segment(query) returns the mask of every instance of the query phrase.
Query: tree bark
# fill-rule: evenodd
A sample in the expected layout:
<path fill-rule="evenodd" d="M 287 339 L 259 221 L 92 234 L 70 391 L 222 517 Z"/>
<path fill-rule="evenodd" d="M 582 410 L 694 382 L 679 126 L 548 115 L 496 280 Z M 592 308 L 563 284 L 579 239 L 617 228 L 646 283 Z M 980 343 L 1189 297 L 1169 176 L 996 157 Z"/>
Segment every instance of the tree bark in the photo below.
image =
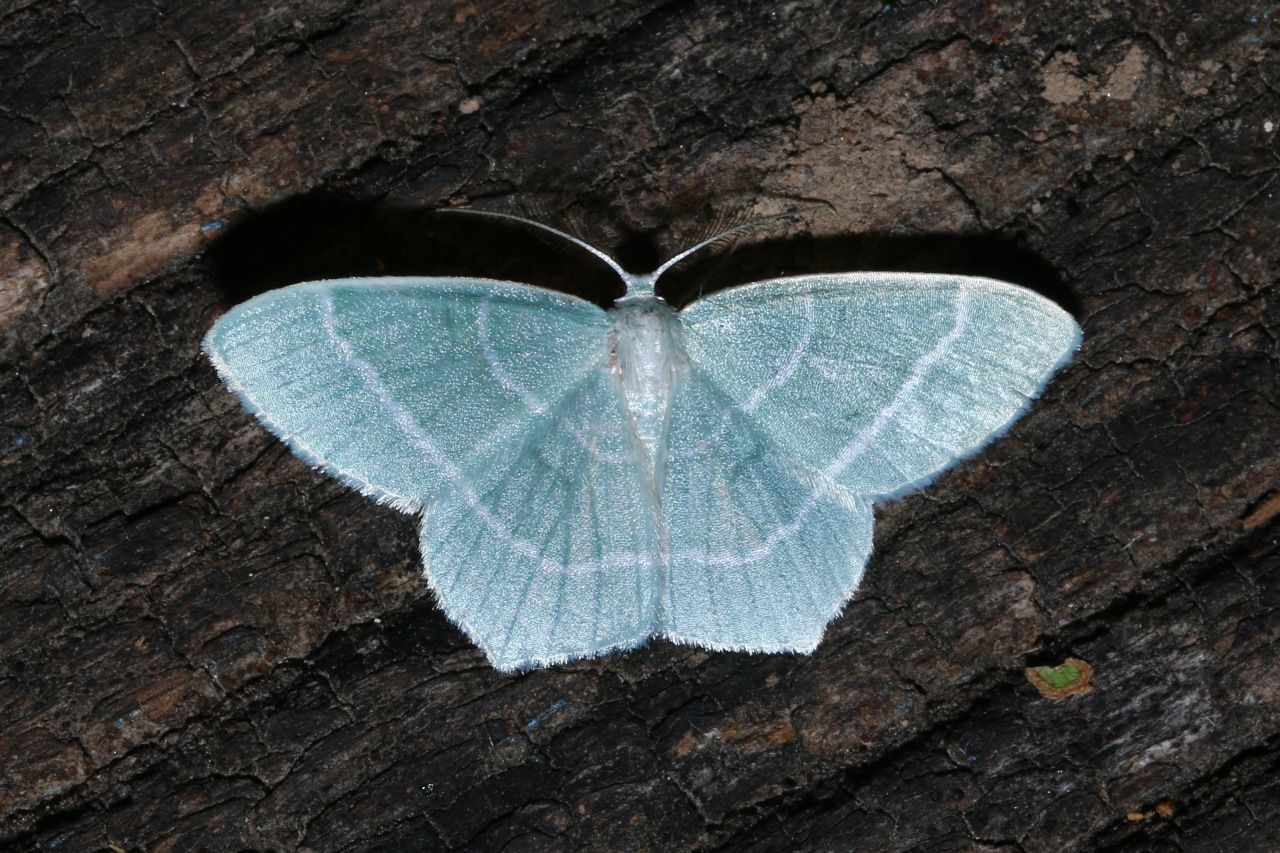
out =
<path fill-rule="evenodd" d="M 1275 14 L 1251 3 L 965 2 L 392 2 L 17 2 L 0 9 L 0 543 L 0 841 L 12 849 L 101 850 L 1259 850 L 1280 847 L 1280 419 L 1277 381 L 1280 71 Z M 682 278 L 676 295 L 781 274 L 882 268 L 992 275 L 1039 289 L 1074 312 L 1084 329 L 1083 348 L 1011 432 L 922 491 L 877 509 L 876 548 L 861 588 L 812 656 L 724 654 L 667 644 L 517 675 L 501 675 L 441 612 L 420 575 L 415 519 L 375 505 L 298 460 L 242 410 L 199 351 L 201 335 L 227 307 L 270 286 L 356 274 L 482 274 L 557 287 L 607 303 L 619 290 L 607 271 L 496 224 L 427 216 L 427 210 L 473 200 L 510 210 L 508 197 L 588 227 L 597 243 L 642 269 L 750 198 L 824 200 L 808 226 L 748 238 L 724 261 Z M 1073 658 L 1092 666 L 1091 690 L 1047 699 L 1025 672 Z"/>

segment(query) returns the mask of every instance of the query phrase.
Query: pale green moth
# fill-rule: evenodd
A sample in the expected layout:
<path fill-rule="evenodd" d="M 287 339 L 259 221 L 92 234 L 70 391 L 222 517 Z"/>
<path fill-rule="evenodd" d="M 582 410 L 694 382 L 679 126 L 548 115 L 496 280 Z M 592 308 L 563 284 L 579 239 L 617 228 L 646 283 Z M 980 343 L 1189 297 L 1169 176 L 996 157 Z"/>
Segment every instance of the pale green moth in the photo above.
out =
<path fill-rule="evenodd" d="M 1076 349 L 1081 332 L 1067 312 L 1033 292 L 999 281 L 961 276 L 887 273 L 821 274 L 769 280 L 717 292 L 676 313 L 653 290 L 658 277 L 709 239 L 644 275 L 629 274 L 604 253 L 554 228 L 521 220 L 570 240 L 616 270 L 628 289 L 610 311 L 569 295 L 512 282 L 463 278 L 357 278 L 303 283 L 264 294 L 232 309 L 209 330 L 203 347 L 223 379 L 260 421 L 307 461 L 397 510 L 421 514 L 421 547 L 427 580 L 445 611 L 502 671 L 536 667 L 635 646 L 655 636 L 718 650 L 810 653 L 858 585 L 872 547 L 873 503 L 918 485 L 1002 433 Z"/>

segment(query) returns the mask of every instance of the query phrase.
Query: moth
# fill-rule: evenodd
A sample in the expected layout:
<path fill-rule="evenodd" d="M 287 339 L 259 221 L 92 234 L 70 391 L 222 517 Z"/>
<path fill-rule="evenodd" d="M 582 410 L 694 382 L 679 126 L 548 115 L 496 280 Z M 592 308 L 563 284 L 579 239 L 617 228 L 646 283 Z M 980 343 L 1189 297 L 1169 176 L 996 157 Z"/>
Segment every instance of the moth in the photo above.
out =
<path fill-rule="evenodd" d="M 307 462 L 381 502 L 420 516 L 424 575 L 446 614 L 505 672 L 635 647 L 654 636 L 716 650 L 810 653 L 857 587 L 872 549 L 873 504 L 923 483 L 1005 431 L 1079 345 L 1081 329 L 1058 305 L 1026 289 L 994 280 L 953 275 L 882 273 L 817 274 L 761 281 L 710 294 L 675 312 L 654 290 L 664 271 L 725 234 L 680 253 L 649 274 L 630 274 L 608 255 L 571 235 L 531 220 L 509 217 L 568 239 L 615 270 L 627 291 L 609 310 L 570 295 L 508 281 L 445 277 L 379 277 L 309 282 L 266 293 L 232 309 L 208 331 L 203 348 L 222 378 L 259 420 Z"/>

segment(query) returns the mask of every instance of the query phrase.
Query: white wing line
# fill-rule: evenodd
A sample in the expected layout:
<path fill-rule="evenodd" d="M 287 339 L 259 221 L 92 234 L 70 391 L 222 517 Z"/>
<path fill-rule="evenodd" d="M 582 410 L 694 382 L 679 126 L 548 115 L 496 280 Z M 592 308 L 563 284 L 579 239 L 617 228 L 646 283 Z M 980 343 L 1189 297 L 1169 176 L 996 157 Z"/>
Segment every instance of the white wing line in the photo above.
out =
<path fill-rule="evenodd" d="M 768 381 L 755 390 L 739 410 L 745 413 L 750 413 L 757 407 L 766 395 L 790 380 L 798 368 L 802 358 L 808 350 L 816 325 L 816 315 L 811 297 L 805 297 L 803 301 L 805 316 L 805 326 L 801 340 L 793 350 L 783 368 Z"/>
<path fill-rule="evenodd" d="M 486 298 L 481 301 L 476 318 L 478 342 L 485 360 L 494 378 L 503 388 L 520 398 L 527 409 L 537 415 L 545 414 L 547 405 L 520 383 L 510 376 L 498 362 L 496 354 L 491 345 L 488 332 L 488 324 L 489 308 L 491 300 Z"/>
<path fill-rule="evenodd" d="M 499 363 L 497 354 L 490 343 L 488 325 L 490 299 L 486 298 L 481 301 L 476 320 L 478 344 L 494 378 L 504 389 L 521 399 L 526 409 L 536 415 L 544 415 L 548 409 L 548 405 L 507 372 Z M 576 443 L 594 459 L 616 464 L 628 461 L 629 457 L 621 453 L 604 453 L 575 425 L 566 420 L 560 419 L 559 423 L 574 439 Z"/>
<path fill-rule="evenodd" d="M 508 527 L 485 506 L 465 478 L 463 472 L 452 463 L 432 437 L 423 431 L 411 414 L 393 396 L 381 380 L 375 368 L 360 357 L 338 331 L 331 298 L 326 295 L 321 300 L 321 320 L 326 335 L 347 365 L 357 373 L 414 447 L 421 451 L 463 497 L 470 508 L 505 546 L 537 564 L 540 570 L 572 576 L 597 573 L 607 568 L 623 567 L 644 568 L 651 565 L 651 560 L 641 555 L 618 552 L 604 555 L 600 560 L 566 564 L 545 558 L 535 546 L 513 535 Z"/>
<path fill-rule="evenodd" d="M 671 554 L 674 560 L 696 562 L 717 566 L 725 566 L 756 562 L 767 558 L 780 543 L 794 536 L 803 524 L 824 493 L 831 498 L 831 489 L 821 484 L 813 488 L 803 504 L 789 523 L 781 525 L 770 532 L 764 542 L 745 552 L 734 554 L 714 554 L 704 549 L 682 549 Z M 863 510 L 861 500 L 857 500 L 858 509 Z"/>
<path fill-rule="evenodd" d="M 968 291 L 960 289 L 955 303 L 956 318 L 952 328 L 933 348 L 914 364 L 910 378 L 901 386 L 888 406 L 881 410 L 873 421 L 840 450 L 835 458 L 822 473 L 824 477 L 834 480 L 859 458 L 913 395 L 932 366 L 945 356 L 951 347 L 966 330 L 968 315 Z"/>
<path fill-rule="evenodd" d="M 754 390 L 745 403 L 736 407 L 737 411 L 748 414 L 755 410 L 767 395 L 790 380 L 798 369 L 803 356 L 808 350 L 816 325 L 816 314 L 811 297 L 806 297 L 803 301 L 805 316 L 805 325 L 800 341 L 792 350 L 785 365 L 769 380 Z M 671 454 L 676 458 L 684 458 L 703 455 L 711 445 L 719 441 L 727 431 L 734 416 L 734 411 L 727 411 L 723 415 L 715 432 L 699 441 L 691 450 Z"/>
<path fill-rule="evenodd" d="M 825 480 L 832 481 L 862 454 L 919 386 L 928 370 L 943 357 L 959 337 L 964 333 L 968 317 L 968 292 L 960 289 L 955 305 L 957 313 L 952 329 L 927 353 L 914 364 L 911 376 L 899 390 L 892 401 L 877 416 L 875 420 L 843 447 L 834 460 L 821 474 Z M 704 550 L 687 549 L 676 552 L 673 557 L 680 560 L 697 561 L 714 565 L 732 565 L 765 559 L 779 543 L 795 535 L 824 492 L 830 494 L 831 489 L 821 482 L 811 492 L 792 520 L 770 532 L 763 543 L 744 553 L 731 555 L 712 554 Z"/>

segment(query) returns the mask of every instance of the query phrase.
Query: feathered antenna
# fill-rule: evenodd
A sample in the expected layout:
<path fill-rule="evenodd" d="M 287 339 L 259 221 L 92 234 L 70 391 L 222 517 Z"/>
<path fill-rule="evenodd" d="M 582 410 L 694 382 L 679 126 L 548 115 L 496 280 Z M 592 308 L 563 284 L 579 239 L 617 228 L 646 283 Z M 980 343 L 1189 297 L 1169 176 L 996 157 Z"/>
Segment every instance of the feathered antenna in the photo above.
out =
<path fill-rule="evenodd" d="M 572 234 L 545 224 L 536 220 L 513 214 L 464 208 L 444 208 L 439 212 L 454 214 L 465 214 L 488 217 L 506 220 L 554 234 L 584 249 L 608 265 L 626 282 L 630 278 L 627 272 L 611 257 L 582 239 Z"/>
<path fill-rule="evenodd" d="M 691 255 L 706 247 L 717 246 L 732 246 L 740 236 L 748 231 L 777 220 L 802 216 L 826 205 L 815 204 L 791 211 L 754 218 L 742 211 L 719 215 L 714 222 L 729 224 L 726 228 L 680 252 L 660 266 L 653 275 L 656 278 Z"/>
<path fill-rule="evenodd" d="M 508 213 L 462 208 L 444 209 L 440 212 L 469 214 L 506 220 L 556 235 L 590 253 L 613 269 L 627 286 L 629 296 L 653 292 L 654 285 L 661 275 L 691 255 L 710 246 L 732 246 L 743 233 L 774 221 L 801 216 L 824 205 L 816 204 L 786 212 L 753 218 L 743 210 L 720 213 L 711 223 L 719 231 L 678 253 L 649 274 L 637 275 L 629 273 L 614 259 L 575 234 L 550 226 L 531 218 Z"/>

